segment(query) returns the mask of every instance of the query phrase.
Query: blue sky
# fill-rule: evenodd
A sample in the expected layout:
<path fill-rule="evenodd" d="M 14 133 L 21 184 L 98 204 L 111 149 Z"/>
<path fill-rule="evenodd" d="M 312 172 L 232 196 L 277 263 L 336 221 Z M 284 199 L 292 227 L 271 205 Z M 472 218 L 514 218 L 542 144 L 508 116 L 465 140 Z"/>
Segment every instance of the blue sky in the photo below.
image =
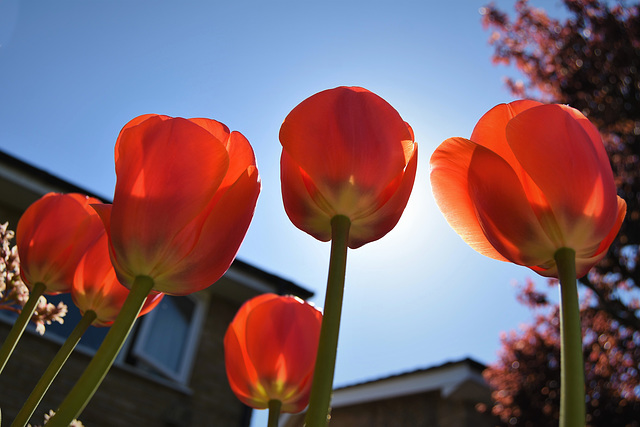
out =
<path fill-rule="evenodd" d="M 446 223 L 433 201 L 428 176 L 430 155 L 440 142 L 451 136 L 468 137 L 478 118 L 495 104 L 514 100 L 503 85 L 503 76 L 514 71 L 492 65 L 488 31 L 482 30 L 479 9 L 485 1 L 327 1 L 323 2 L 287 1 L 258 2 L 174 1 L 0 0 L 0 149 L 107 198 L 112 197 L 115 180 L 112 150 L 120 128 L 139 114 L 158 113 L 174 116 L 214 118 L 243 133 L 254 146 L 263 185 L 254 220 L 239 254 L 239 258 L 315 291 L 313 302 L 322 307 L 330 244 L 319 242 L 292 226 L 284 212 L 280 195 L 278 130 L 285 116 L 295 105 L 316 92 L 341 85 L 363 86 L 386 99 L 413 127 L 419 147 L 418 172 L 412 196 L 400 224 L 384 238 L 349 252 L 343 316 L 335 385 L 344 385 L 429 366 L 469 356 L 487 364 L 495 360 L 501 332 L 514 329 L 531 317 L 516 301 L 513 284 L 530 277 L 544 283 L 530 270 L 486 258 L 467 247 Z M 553 13 L 559 10 L 558 0 L 531 1 Z M 511 9 L 512 1 L 498 1 L 498 5 Z"/>

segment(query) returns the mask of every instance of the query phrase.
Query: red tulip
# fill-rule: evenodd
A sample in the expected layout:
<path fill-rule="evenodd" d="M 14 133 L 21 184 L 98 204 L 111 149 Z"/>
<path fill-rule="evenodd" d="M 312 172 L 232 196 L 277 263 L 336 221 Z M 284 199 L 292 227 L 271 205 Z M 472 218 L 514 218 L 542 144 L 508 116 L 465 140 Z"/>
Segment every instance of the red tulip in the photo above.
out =
<path fill-rule="evenodd" d="M 21 275 L 25 283 L 30 289 L 37 283 L 43 283 L 46 287 L 46 293 L 52 294 L 69 292 L 72 286 L 75 269 L 81 257 L 90 245 L 105 231 L 98 216 L 89 204 L 101 202 L 97 199 L 78 194 L 65 194 L 49 193 L 30 205 L 19 220 L 16 232 L 16 237 L 21 267 Z"/>
<path fill-rule="evenodd" d="M 411 128 L 402 119 L 396 110 L 380 97 L 362 88 L 354 87 L 340 87 L 315 94 L 294 108 L 286 118 L 280 130 L 280 139 L 283 149 L 281 160 L 281 176 L 283 200 L 286 212 L 295 226 L 324 242 L 331 239 L 331 219 L 338 214 L 350 218 L 349 247 L 356 248 L 382 237 L 396 225 L 406 205 L 414 182 L 417 160 L 417 148 Z"/>
<path fill-rule="evenodd" d="M 128 289 L 118 282 L 116 275 L 109 256 L 108 241 L 107 234 L 103 233 L 101 237 L 87 250 L 81 259 L 75 272 L 71 296 L 75 304 L 80 310 L 83 315 L 90 310 L 94 311 L 97 316 L 91 325 L 96 326 L 110 326 L 117 316 L 129 293 Z M 153 309 L 163 297 L 163 293 L 152 293 L 148 297 L 138 316 L 144 315 Z"/>
<path fill-rule="evenodd" d="M 96 206 L 103 220 L 109 236 L 111 258 L 120 282 L 129 288 L 137 276 L 147 276 L 153 279 L 155 291 L 177 295 L 185 295 L 208 287 L 224 274 L 233 260 L 245 235 L 253 214 L 260 189 L 260 182 L 252 148 L 244 136 L 237 132 L 230 132 L 224 124 L 208 119 L 186 119 L 155 115 L 145 115 L 134 119 L 123 128 L 116 143 L 115 154 L 117 180 L 113 204 Z"/>
<path fill-rule="evenodd" d="M 278 400 L 282 402 L 281 412 L 301 412 L 308 403 L 322 320 L 322 314 L 311 305 L 294 297 L 265 294 L 247 301 L 240 309 L 227 330 L 224 340 L 226 370 L 230 386 L 238 398 L 247 405 L 257 409 L 267 409 L 270 400 Z"/>
<path fill-rule="evenodd" d="M 544 276 L 558 277 L 554 255 L 559 248 L 570 248 L 576 251 L 576 268 L 578 277 L 584 276 L 604 255 L 618 232 L 626 212 L 626 204 L 616 193 L 611 167 L 598 131 L 579 111 L 564 105 L 545 105 L 532 101 L 518 101 L 508 104 L 498 105 L 483 116 L 475 127 L 470 140 L 462 138 L 449 138 L 441 144 L 431 158 L 431 183 L 436 200 L 450 225 L 475 250 L 490 257 L 526 266 Z"/>

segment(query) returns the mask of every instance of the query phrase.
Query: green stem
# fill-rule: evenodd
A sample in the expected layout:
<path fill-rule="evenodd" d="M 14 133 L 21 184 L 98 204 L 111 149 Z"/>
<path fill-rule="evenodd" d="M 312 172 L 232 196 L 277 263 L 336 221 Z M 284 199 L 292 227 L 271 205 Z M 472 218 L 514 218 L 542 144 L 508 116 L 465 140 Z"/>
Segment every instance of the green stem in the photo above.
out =
<path fill-rule="evenodd" d="M 560 427 L 585 427 L 585 398 L 584 367 L 582 343 L 582 335 L 576 277 L 575 250 L 568 248 L 561 248 L 553 255 L 556 261 L 560 283 L 560 317 L 561 339 L 561 380 Z"/>
<path fill-rule="evenodd" d="M 37 282 L 30 291 L 29 298 L 21 311 L 8 335 L 0 349 L 0 372 L 1 374 L 11 355 L 22 335 L 36 308 L 40 296 L 42 296 L 46 289 L 45 283 Z"/>
<path fill-rule="evenodd" d="M 280 400 L 270 400 L 268 406 L 269 414 L 267 427 L 278 427 L 279 419 L 282 403 Z"/>
<path fill-rule="evenodd" d="M 350 220 L 346 216 L 338 215 L 331 220 L 332 230 L 332 239 L 329 269 L 322 324 L 309 406 L 305 420 L 305 427 L 325 427 L 328 423 L 337 350 L 338 339 L 346 270 L 347 248 L 350 225 Z"/>
<path fill-rule="evenodd" d="M 88 328 L 96 318 L 97 314 L 92 310 L 88 310 L 83 316 L 64 343 L 32 391 L 30 395 L 11 425 L 13 427 L 24 427 L 29 420 L 60 370 Z"/>
<path fill-rule="evenodd" d="M 82 411 L 92 397 L 106 375 L 128 335 L 146 299 L 154 284 L 153 279 L 146 276 L 137 276 L 128 296 L 118 316 L 114 322 L 101 345 L 86 369 L 64 400 L 56 413 L 47 423 L 47 427 L 67 427 Z"/>

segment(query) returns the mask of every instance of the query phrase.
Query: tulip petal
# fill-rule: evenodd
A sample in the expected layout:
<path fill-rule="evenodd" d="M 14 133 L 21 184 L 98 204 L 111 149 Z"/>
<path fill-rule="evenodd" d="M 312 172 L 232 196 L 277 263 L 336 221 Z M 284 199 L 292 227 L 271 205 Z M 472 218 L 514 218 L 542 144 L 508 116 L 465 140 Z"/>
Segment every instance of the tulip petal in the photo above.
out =
<path fill-rule="evenodd" d="M 118 279 L 124 286 L 130 286 L 134 281 L 137 274 L 129 268 L 130 264 L 123 264 L 119 261 L 126 259 L 126 255 L 119 256 L 115 253 L 115 249 L 112 243 L 111 232 L 111 216 L 113 205 L 111 204 L 92 204 L 92 208 L 97 212 L 103 223 L 106 231 L 109 236 L 109 253 L 112 264 L 115 268 Z"/>
<path fill-rule="evenodd" d="M 227 141 L 231 132 L 228 127 L 224 124 L 215 120 L 206 118 L 190 118 L 189 121 L 196 124 L 204 129 L 217 139 L 219 141 L 223 143 Z"/>
<path fill-rule="evenodd" d="M 17 225 L 16 238 L 21 264 L 21 274 L 28 288 L 39 282 L 46 284 L 46 293 L 51 294 L 68 292 L 72 286 L 74 271 L 83 253 L 104 231 L 102 223 L 89 204 L 99 202 L 99 200 L 75 193 L 69 194 L 49 193 L 36 201 L 24 212 Z"/>
<path fill-rule="evenodd" d="M 519 164 L 508 143 L 505 130 L 507 123 L 518 114 L 526 110 L 543 104 L 537 101 L 527 100 L 520 100 L 505 104 L 500 104 L 496 106 L 483 115 L 474 128 L 470 140 L 489 149 L 501 157 L 516 170 L 515 165 Z"/>
<path fill-rule="evenodd" d="M 626 210 L 627 206 L 625 201 L 621 198 L 617 196 L 617 203 L 618 209 L 616 221 L 606 237 L 602 241 L 593 255 L 587 256 L 577 253 L 576 258 L 576 270 L 578 278 L 585 276 L 593 266 L 605 256 L 610 246 L 616 238 L 626 214 Z"/>
<path fill-rule="evenodd" d="M 602 152 L 595 147 L 601 143 L 600 137 L 596 142 L 592 140 L 593 132 L 588 130 L 567 111 L 567 107 L 556 105 L 542 105 L 524 111 L 509 122 L 506 129 L 507 138 L 514 153 L 527 173 L 544 194 L 564 236 L 566 246 L 572 247 L 571 232 L 578 218 L 590 218 L 593 239 L 598 242 L 607 235 L 617 215 L 615 199 L 615 187 L 610 166 L 602 164 Z"/>
<path fill-rule="evenodd" d="M 407 155 L 413 143 L 410 131 L 395 109 L 380 97 L 362 88 L 340 87 L 315 94 L 295 107 L 285 119 L 280 131 L 280 140 L 284 149 L 327 196 L 329 192 L 340 192 L 342 183 L 349 182 L 366 192 L 377 194 L 404 168 L 408 160 Z"/>
<path fill-rule="evenodd" d="M 281 157 L 281 189 L 285 210 L 292 223 L 299 229 L 308 233 L 320 241 L 329 241 L 331 237 L 331 219 L 335 214 L 327 203 L 322 201 L 323 197 L 308 177 L 305 178 L 304 173 L 287 152 L 283 149 Z M 322 210 L 320 206 L 326 207 L 327 211 Z"/>
<path fill-rule="evenodd" d="M 99 203 L 97 204 L 91 204 L 91 206 L 96 212 L 99 216 L 102 221 L 106 231 L 108 232 L 110 229 L 111 216 L 112 208 L 112 204 L 105 204 Z"/>
<path fill-rule="evenodd" d="M 243 305 L 237 312 L 224 337 L 225 362 L 227 375 L 230 385 L 237 397 L 246 404 L 255 408 L 266 408 L 268 405 L 268 397 L 260 392 L 260 387 L 257 387 L 259 379 L 255 369 L 247 353 L 246 348 L 247 332 L 246 323 L 247 317 L 255 307 L 265 302 L 278 297 L 274 294 L 264 294 L 246 301 Z"/>
<path fill-rule="evenodd" d="M 238 131 L 230 132 L 227 126 L 215 120 L 203 118 L 191 118 L 190 121 L 197 124 L 205 129 L 225 145 L 229 156 L 229 170 L 219 188 L 225 188 L 232 185 L 245 170 L 250 166 L 256 166 L 255 155 L 249 141 Z"/>
<path fill-rule="evenodd" d="M 148 275 L 155 264 L 155 258 L 161 256 L 173 236 L 204 209 L 214 195 L 227 172 L 229 161 L 224 145 L 201 127 L 184 119 L 164 120 L 160 117 L 154 117 L 124 131 L 119 140 L 119 150 L 128 154 L 121 155 L 115 167 L 118 178 L 114 200 L 114 207 L 111 217 L 112 233 L 117 232 L 119 236 L 111 236 L 116 253 L 125 253 L 123 245 L 127 247 L 127 255 L 133 262 L 124 261 L 123 264 L 136 265 L 141 269 L 134 274 Z"/>
<path fill-rule="evenodd" d="M 229 384 L 235 395 L 244 403 L 249 406 L 259 409 L 264 409 L 268 407 L 268 400 L 266 395 L 262 396 L 257 395 L 255 385 L 258 380 L 257 376 L 247 355 L 243 344 L 244 340 L 244 329 L 231 324 L 225 336 L 224 340 L 226 372 Z"/>
<path fill-rule="evenodd" d="M 116 165 L 119 161 L 120 153 L 120 147 L 119 147 L 122 136 L 126 131 L 139 125 L 145 121 L 152 118 L 155 120 L 168 120 L 172 118 L 167 116 L 162 115 L 150 114 L 144 114 L 136 117 L 128 122 L 121 130 L 116 141 L 115 148 L 115 161 Z"/>
<path fill-rule="evenodd" d="M 219 279 L 230 266 L 242 242 L 250 224 L 261 187 L 257 169 L 251 165 L 234 185 L 228 189 L 220 199 L 211 203 L 209 207 L 203 211 L 202 215 L 178 233 L 168 246 L 171 250 L 166 253 L 167 259 L 161 258 L 157 265 L 170 268 L 166 271 L 156 271 L 152 274 L 155 279 L 154 290 L 174 295 L 185 295 L 206 288 Z M 199 238 L 194 241 L 193 236 Z M 212 257 L 216 262 L 211 262 Z"/>
<path fill-rule="evenodd" d="M 589 136 L 589 140 L 592 142 L 597 154 L 602 170 L 610 170 L 610 162 L 603 143 L 601 135 L 597 128 L 577 109 L 564 105 L 560 105 L 558 106 L 576 120 L 578 123 Z M 611 176 L 613 173 L 611 170 Z"/>
<path fill-rule="evenodd" d="M 477 217 L 475 209 L 469 193 L 469 182 L 468 171 L 472 156 L 478 145 L 469 140 L 459 137 L 446 139 L 435 151 L 430 160 L 431 171 L 430 178 L 433 194 L 437 204 L 449 224 L 462 238 L 466 243 L 479 253 L 497 260 L 508 261 L 505 257 L 496 250 L 487 239 Z"/>
<path fill-rule="evenodd" d="M 395 181 L 400 181 L 399 185 L 394 182 L 392 191 L 387 192 L 391 196 L 380 208 L 369 215 L 362 218 L 357 218 L 352 221 L 349 236 L 348 247 L 355 249 L 365 244 L 379 239 L 392 230 L 398 222 L 403 213 L 408 201 L 413 188 L 417 166 L 418 153 L 417 144 L 405 170 L 401 172 Z"/>
<path fill-rule="evenodd" d="M 154 280 L 154 290 L 179 295 L 195 292 L 211 285 L 226 271 L 234 257 L 251 220 L 260 188 L 260 182 L 252 149 L 246 138 L 237 132 L 232 132 L 222 123 L 205 118 L 187 119 L 156 115 L 145 115 L 133 119 L 122 129 L 116 144 L 116 173 L 118 178 L 112 207 L 100 206 L 96 207 L 109 231 L 110 255 L 119 280 L 129 287 L 138 276 L 147 276 Z"/>
<path fill-rule="evenodd" d="M 618 232 L 626 211 L 626 203 L 616 196 L 612 172 L 599 132 L 579 111 L 564 105 L 545 105 L 530 101 L 518 101 L 511 103 L 498 105 L 481 118 L 474 130 L 470 141 L 455 137 L 445 141 L 432 156 L 432 184 L 437 202 L 451 226 L 476 250 L 491 256 L 492 248 L 502 257 L 515 263 L 527 266 L 543 276 L 557 277 L 554 255 L 559 248 L 567 247 L 575 250 L 578 277 L 583 276 L 605 254 Z"/>
<path fill-rule="evenodd" d="M 119 150 L 128 153 L 116 163 L 117 182 L 116 198 L 120 190 L 132 198 L 143 198 L 151 200 L 170 199 L 180 206 L 179 211 L 186 211 L 188 216 L 195 210 L 203 207 L 217 189 L 227 171 L 229 162 L 227 153 L 223 143 L 199 126 L 185 119 L 179 118 L 164 120 L 160 117 L 154 117 L 124 132 L 119 140 Z M 176 220 L 184 216 L 177 212 Z"/>
<path fill-rule="evenodd" d="M 280 298 L 265 302 L 255 307 L 247 318 L 246 329 L 254 333 L 247 333 L 247 352 L 261 378 L 264 385 L 270 389 L 271 398 L 280 398 L 286 403 L 284 398 L 300 389 L 300 384 L 305 383 L 313 372 L 318 344 L 322 318 L 318 310 L 301 301 L 294 298 Z"/>
<path fill-rule="evenodd" d="M 246 170 L 251 167 L 256 169 L 256 161 L 254 152 L 249 142 L 244 135 L 234 130 L 229 136 L 225 142 L 229 157 L 229 168 L 217 194 L 222 195 L 227 188 L 233 185 Z"/>
<path fill-rule="evenodd" d="M 117 281 L 115 272 L 110 260 L 108 238 L 107 234 L 103 232 L 101 237 L 92 244 L 84 254 L 75 270 L 73 285 L 71 289 L 71 296 L 75 304 L 83 314 L 89 310 L 95 311 L 97 317 L 91 324 L 98 327 L 111 325 L 115 320 L 129 294 L 129 290 Z M 161 301 L 163 294 L 152 292 L 147 298 L 138 316 L 142 316 L 150 311 Z"/>
<path fill-rule="evenodd" d="M 239 399 L 246 404 L 255 408 L 266 408 L 270 400 L 274 399 L 282 401 L 281 412 L 299 412 L 307 405 L 311 385 L 322 320 L 322 314 L 310 305 L 294 297 L 265 294 L 247 301 L 238 311 L 226 332 L 224 340 L 225 359 L 227 374 L 231 388 Z"/>
<path fill-rule="evenodd" d="M 478 146 L 474 151 L 469 167 L 468 177 L 470 198 L 475 207 L 479 223 L 487 239 L 497 251 L 510 261 L 524 266 L 542 265 L 552 261 L 556 249 L 541 227 L 522 186 L 516 174 L 507 162 L 488 149 Z"/>
<path fill-rule="evenodd" d="M 95 289 L 95 285 L 103 281 L 104 278 L 110 274 L 113 270 L 108 253 L 108 237 L 106 233 L 102 233 L 104 234 L 86 251 L 76 269 L 74 279 L 74 285 L 73 290 L 79 293 L 85 294 Z M 123 291 L 126 295 L 126 288 L 123 287 Z"/>

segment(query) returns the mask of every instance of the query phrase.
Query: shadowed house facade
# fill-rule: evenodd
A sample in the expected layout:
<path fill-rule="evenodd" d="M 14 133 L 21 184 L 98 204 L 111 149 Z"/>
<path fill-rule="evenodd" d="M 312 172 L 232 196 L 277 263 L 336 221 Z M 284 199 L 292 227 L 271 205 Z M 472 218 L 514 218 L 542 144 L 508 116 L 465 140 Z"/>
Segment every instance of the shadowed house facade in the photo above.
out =
<path fill-rule="evenodd" d="M 224 364 L 223 337 L 227 327 L 241 304 L 248 299 L 263 293 L 292 294 L 307 300 L 313 293 L 289 281 L 236 259 L 226 274 L 209 288 L 186 297 L 166 297 L 155 310 L 138 320 L 110 372 L 79 418 L 88 427 L 115 427 L 119 426 L 172 427 L 203 426 L 246 427 L 250 424 L 251 411 L 234 396 L 228 384 Z M 63 300 L 70 307 L 64 325 L 48 325 L 44 336 L 39 336 L 31 326 L 20 341 L 0 378 L 0 406 L 3 422 L 7 424 L 12 421 L 41 375 L 81 316 L 68 296 L 46 296 L 49 301 Z M 9 220 L 9 228 L 15 230 L 20 215 L 33 202 L 48 192 L 70 193 L 77 192 L 104 199 L 0 151 L 0 224 Z M 58 406 L 84 370 L 108 329 L 91 327 L 58 376 L 32 419 L 32 424 L 42 424 L 44 414 Z M 4 341 L 12 325 L 11 313 L 0 311 L 0 342 Z"/>
<path fill-rule="evenodd" d="M 493 427 L 497 424 L 491 414 L 481 413 L 476 410 L 476 404 L 491 405 L 491 390 L 481 375 L 485 366 L 471 359 L 465 359 L 460 361 L 446 363 L 442 365 L 378 379 L 335 389 L 333 395 L 330 427 Z M 303 427 L 304 414 L 284 414 L 279 425 L 285 427 Z"/>

